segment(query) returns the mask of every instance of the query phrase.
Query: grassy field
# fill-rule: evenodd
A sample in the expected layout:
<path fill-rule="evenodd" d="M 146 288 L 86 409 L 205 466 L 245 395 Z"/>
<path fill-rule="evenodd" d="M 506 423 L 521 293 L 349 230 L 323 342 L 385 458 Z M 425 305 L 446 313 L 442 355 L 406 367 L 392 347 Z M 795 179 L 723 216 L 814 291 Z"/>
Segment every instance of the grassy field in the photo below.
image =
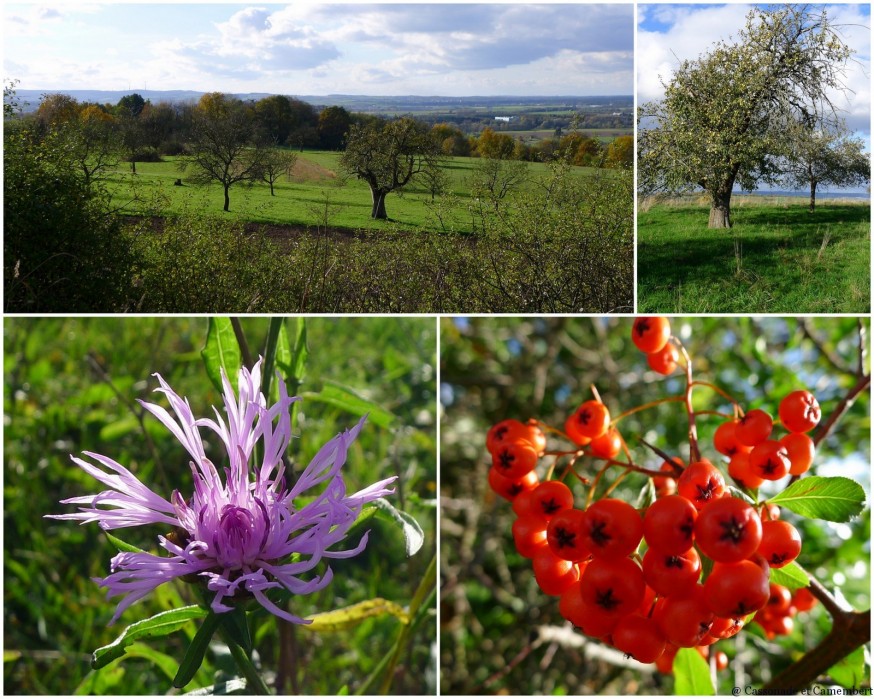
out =
<path fill-rule="evenodd" d="M 700 203 L 680 202 L 659 204 L 638 212 L 638 308 L 639 312 L 762 313 L 864 313 L 870 311 L 870 205 L 866 202 L 840 201 L 820 202 L 815 213 L 808 213 L 805 199 L 745 197 L 732 202 L 734 227 L 730 230 L 707 230 L 708 209 Z"/>
<path fill-rule="evenodd" d="M 324 223 L 327 206 L 329 226 L 353 229 L 382 230 L 431 230 L 434 223 L 426 205 L 432 198 L 421 183 L 400 194 L 392 193 L 386 200 L 389 221 L 375 221 L 370 218 L 371 200 L 370 190 L 364 182 L 343 176 L 338 164 L 340 153 L 308 151 L 300 154 L 291 178 L 282 178 L 275 186 L 275 196 L 271 196 L 268 184 L 260 183 L 253 186 L 235 185 L 230 189 L 230 216 L 233 220 L 313 226 Z M 137 163 L 137 176 L 131 175 L 128 166 L 122 163 L 110 176 L 109 183 L 115 206 L 132 215 L 168 215 L 201 210 L 209 213 L 222 214 L 223 192 L 219 185 L 195 186 L 185 182 L 185 173 L 178 170 L 179 159 L 166 157 L 162 163 Z M 478 158 L 450 158 L 444 166 L 449 178 L 449 189 L 458 197 L 456 218 L 463 232 L 470 232 L 464 227 L 466 206 L 470 198 L 471 181 Z M 529 172 L 532 178 L 546 173 L 549 166 L 531 162 Z M 575 168 L 582 175 L 593 171 L 589 168 Z M 183 186 L 174 186 L 175 180 L 182 177 Z"/>

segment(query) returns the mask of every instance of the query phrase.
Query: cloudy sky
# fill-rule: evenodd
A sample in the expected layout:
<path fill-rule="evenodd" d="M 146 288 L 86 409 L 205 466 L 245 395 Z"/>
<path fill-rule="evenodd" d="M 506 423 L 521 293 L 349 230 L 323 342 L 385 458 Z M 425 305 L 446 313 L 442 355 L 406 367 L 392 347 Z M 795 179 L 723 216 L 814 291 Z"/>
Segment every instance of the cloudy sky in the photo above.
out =
<path fill-rule="evenodd" d="M 185 4 L 89 4 L 85 3 L 3 4 L 5 79 L 18 79 L 20 89 L 71 90 L 183 89 L 200 91 L 255 92 L 320 95 L 335 93 L 382 95 L 629 95 L 633 93 L 633 8 L 631 4 L 581 5 L 356 4 L 346 5 L 298 1 L 293 5 Z"/>
<path fill-rule="evenodd" d="M 718 5 L 697 5 L 639 4 L 638 9 L 637 61 L 638 71 L 638 99 L 640 103 L 660 98 L 663 93 L 660 77 L 667 81 L 683 59 L 696 59 L 711 48 L 717 40 L 734 38 L 745 23 L 745 17 L 751 6 L 738 4 Z M 843 115 L 852 129 L 865 138 L 870 147 L 871 79 L 870 61 L 871 33 L 870 5 L 826 5 L 829 18 L 839 27 L 845 42 L 857 52 L 848 67 L 845 82 L 850 91 L 847 95 L 835 94 L 833 99 L 844 111 Z"/>

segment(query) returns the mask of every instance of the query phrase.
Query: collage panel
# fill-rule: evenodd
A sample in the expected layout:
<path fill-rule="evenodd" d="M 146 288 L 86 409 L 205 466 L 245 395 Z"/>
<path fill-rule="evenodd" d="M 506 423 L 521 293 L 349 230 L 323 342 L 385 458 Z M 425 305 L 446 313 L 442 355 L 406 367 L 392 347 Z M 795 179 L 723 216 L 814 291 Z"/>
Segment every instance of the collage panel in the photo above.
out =
<path fill-rule="evenodd" d="M 521 317 L 517 318 L 460 317 L 441 320 L 441 693 L 448 695 L 658 695 L 842 693 L 867 691 L 870 632 L 870 507 L 871 475 L 869 317 L 645 317 L 632 318 Z"/>
<path fill-rule="evenodd" d="M 638 4 L 637 31 L 637 311 L 644 313 L 870 313 L 871 4 Z"/>
<path fill-rule="evenodd" d="M 436 324 L 434 318 L 6 318 L 4 334 L 4 693 L 44 695 L 103 694 L 383 694 L 428 696 L 436 694 Z"/>
<path fill-rule="evenodd" d="M 3 5 L 9 78 L 4 85 L 5 155 L 4 308 L 13 313 L 605 313 L 634 311 L 634 7 L 632 3 L 548 4 L 340 4 L 319 2 L 261 7 L 215 3 L 146 5 L 123 3 L 46 12 L 26 4 Z"/>

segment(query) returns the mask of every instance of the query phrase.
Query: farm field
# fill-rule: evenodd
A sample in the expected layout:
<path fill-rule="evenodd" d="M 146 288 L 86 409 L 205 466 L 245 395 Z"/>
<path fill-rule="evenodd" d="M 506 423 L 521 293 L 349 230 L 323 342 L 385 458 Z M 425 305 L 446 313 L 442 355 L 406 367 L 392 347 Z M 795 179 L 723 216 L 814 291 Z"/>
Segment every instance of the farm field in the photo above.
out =
<path fill-rule="evenodd" d="M 388 222 L 370 219 L 371 197 L 367 183 L 343 175 L 338 163 L 340 152 L 306 151 L 300 154 L 290 178 L 283 177 L 274 186 L 275 196 L 271 196 L 269 186 L 263 183 L 233 186 L 230 191 L 231 212 L 222 214 L 223 192 L 219 185 L 195 186 L 185 182 L 186 173 L 179 171 L 179 158 L 167 157 L 159 163 L 137 163 L 137 175 L 131 175 L 128 166 L 121 162 L 108 179 L 114 206 L 131 215 L 150 215 L 169 216 L 198 211 L 207 214 L 224 215 L 234 221 L 314 227 L 324 225 L 326 205 L 328 210 L 328 225 L 332 228 L 397 231 L 433 231 L 437 224 L 427 205 L 433 200 L 422 183 L 415 183 L 401 194 L 393 193 L 387 199 Z M 471 184 L 475 168 L 481 159 L 456 157 L 448 159 L 443 167 L 448 176 L 448 188 L 457 198 L 453 220 L 459 225 L 455 232 L 470 233 L 473 227 L 466 209 L 471 197 Z M 529 163 L 529 179 L 547 175 L 550 167 L 541 163 Z M 572 170 L 581 177 L 592 176 L 598 169 L 578 167 Z M 173 186 L 178 177 L 182 179 L 183 186 Z"/>
<path fill-rule="evenodd" d="M 870 204 L 865 202 L 821 201 L 812 215 L 804 198 L 739 198 L 733 205 L 733 229 L 707 229 L 708 208 L 687 201 L 659 204 L 638 212 L 638 308 L 639 312 L 754 313 L 867 313 L 870 309 Z"/>

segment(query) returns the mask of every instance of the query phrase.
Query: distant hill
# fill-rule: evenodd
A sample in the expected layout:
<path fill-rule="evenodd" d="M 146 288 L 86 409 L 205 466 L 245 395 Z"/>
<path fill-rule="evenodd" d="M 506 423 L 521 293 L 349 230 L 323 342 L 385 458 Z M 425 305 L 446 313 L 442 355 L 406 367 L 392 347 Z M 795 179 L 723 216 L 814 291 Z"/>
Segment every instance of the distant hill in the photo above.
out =
<path fill-rule="evenodd" d="M 411 113 L 438 109 L 442 111 L 455 109 L 462 110 L 479 107 L 522 106 L 530 107 L 540 105 L 559 106 L 569 109 L 589 107 L 612 107 L 618 110 L 631 110 L 633 106 L 633 96 L 479 96 L 459 97 L 437 96 L 378 96 L 334 94 L 321 96 L 301 95 L 290 95 L 318 107 L 335 105 L 344 107 L 352 111 L 376 113 Z M 30 90 L 18 89 L 16 93 L 26 112 L 36 110 L 44 94 L 61 93 L 70 95 L 80 102 L 91 102 L 116 104 L 124 96 L 135 93 L 154 103 L 164 101 L 173 103 L 198 101 L 204 93 L 190 90 L 132 90 L 116 91 L 94 90 Z M 235 96 L 245 101 L 261 99 L 275 93 L 239 93 Z"/>

